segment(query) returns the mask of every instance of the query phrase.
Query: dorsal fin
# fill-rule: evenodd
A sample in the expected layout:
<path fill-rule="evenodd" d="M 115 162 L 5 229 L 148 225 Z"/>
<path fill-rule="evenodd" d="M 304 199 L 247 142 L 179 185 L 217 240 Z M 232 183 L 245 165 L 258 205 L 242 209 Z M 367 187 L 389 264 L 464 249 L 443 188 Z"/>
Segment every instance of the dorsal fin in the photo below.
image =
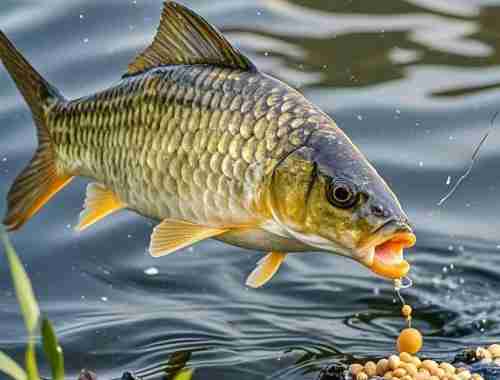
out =
<path fill-rule="evenodd" d="M 251 71 L 257 70 L 252 62 L 237 49 L 231 45 L 220 32 L 201 17 L 189 9 L 175 2 L 167 1 L 164 7 L 159 28 L 152 44 L 129 65 L 127 75 L 134 75 L 162 65 L 183 64 L 210 64 L 218 66 Z"/>

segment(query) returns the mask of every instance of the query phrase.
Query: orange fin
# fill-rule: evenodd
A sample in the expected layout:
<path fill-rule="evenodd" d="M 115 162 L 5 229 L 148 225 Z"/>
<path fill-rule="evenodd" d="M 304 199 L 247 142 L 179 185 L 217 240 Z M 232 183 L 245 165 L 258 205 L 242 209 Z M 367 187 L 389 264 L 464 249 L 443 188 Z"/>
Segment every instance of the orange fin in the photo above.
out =
<path fill-rule="evenodd" d="M 46 118 L 46 106 L 63 99 L 60 95 L 28 62 L 0 30 L 0 60 L 5 66 L 30 108 L 38 133 L 38 148 L 30 163 L 16 179 L 7 196 L 8 210 L 3 223 L 9 231 L 18 229 L 71 180 L 72 176 L 58 171 Z"/>
<path fill-rule="evenodd" d="M 112 213 L 127 207 L 122 201 L 121 202 L 113 192 L 107 189 L 102 185 L 97 183 L 90 183 L 87 187 L 86 197 L 84 205 L 84 210 L 81 212 L 79 222 L 75 229 L 78 231 L 82 231 Z"/>
<path fill-rule="evenodd" d="M 258 262 L 257 266 L 247 278 L 246 285 L 253 288 L 258 288 L 266 284 L 276 273 L 283 262 L 287 254 L 279 252 L 272 252 L 268 254 Z"/>
<path fill-rule="evenodd" d="M 212 237 L 217 236 L 229 231 L 229 228 L 217 228 L 204 226 L 182 221 L 166 219 L 154 229 L 151 239 L 150 249 L 150 254 L 154 257 L 159 257 L 167 255 L 173 252 L 192 245 L 198 242 Z"/>
<path fill-rule="evenodd" d="M 8 197 L 8 212 L 3 223 L 9 232 L 18 229 L 49 201 L 52 197 L 70 182 L 73 177 L 69 176 L 57 176 L 55 168 L 52 162 L 46 162 L 39 150 L 30 164 L 17 178 L 9 192 Z"/>
<path fill-rule="evenodd" d="M 198 64 L 208 64 L 230 68 L 251 71 L 257 70 L 252 62 L 230 43 L 220 32 L 201 17 L 186 7 L 171 1 L 167 1 L 162 14 L 159 28 L 152 44 L 129 65 L 127 75 L 134 75 L 162 65 L 185 64 L 191 65 Z"/>

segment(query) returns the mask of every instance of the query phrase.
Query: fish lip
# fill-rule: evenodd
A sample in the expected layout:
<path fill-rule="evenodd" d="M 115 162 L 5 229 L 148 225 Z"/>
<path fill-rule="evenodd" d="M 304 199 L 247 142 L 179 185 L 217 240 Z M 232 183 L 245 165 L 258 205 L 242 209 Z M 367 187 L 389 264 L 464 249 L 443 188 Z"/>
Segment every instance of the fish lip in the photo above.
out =
<path fill-rule="evenodd" d="M 405 276 L 409 270 L 409 263 L 403 257 L 403 249 L 412 247 L 416 241 L 416 237 L 408 223 L 395 220 L 390 220 L 381 226 L 367 239 L 361 243 L 358 252 L 359 261 L 375 273 L 383 277 L 395 279 Z"/>

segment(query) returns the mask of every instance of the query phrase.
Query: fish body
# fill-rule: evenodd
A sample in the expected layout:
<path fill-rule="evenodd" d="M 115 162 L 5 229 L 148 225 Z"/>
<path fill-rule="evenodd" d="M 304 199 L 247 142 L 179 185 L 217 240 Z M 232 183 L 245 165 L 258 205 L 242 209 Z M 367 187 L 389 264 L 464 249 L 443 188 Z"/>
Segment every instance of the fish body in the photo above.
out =
<path fill-rule="evenodd" d="M 318 121 L 330 122 L 328 117 L 313 106 L 299 93 L 288 86 L 264 74 L 204 65 L 179 65 L 157 69 L 125 80 L 116 86 L 93 96 L 73 101 L 56 103 L 48 111 L 48 126 L 56 151 L 59 172 L 91 178 L 114 192 L 122 202 L 138 213 L 159 220 L 176 219 L 213 226 L 259 226 L 269 220 L 269 210 L 262 210 L 261 191 L 266 179 L 281 158 L 302 144 L 317 126 Z"/>
<path fill-rule="evenodd" d="M 92 178 L 78 228 L 82 230 L 113 212 L 126 208 L 161 222 L 153 233 L 150 249 L 153 256 L 162 256 L 208 238 L 215 238 L 237 246 L 270 252 L 249 277 L 247 284 L 256 287 L 269 281 L 289 252 L 319 251 L 340 253 L 357 260 L 383 276 L 398 277 L 406 273 L 408 265 L 402 258 L 402 249 L 412 245 L 415 240 L 398 200 L 377 172 L 332 119 L 290 86 L 260 71 L 213 27 L 189 9 L 167 1 L 158 32 L 152 45 L 134 60 L 120 83 L 99 93 L 76 100 L 67 100 L 35 71 L 0 31 L 0 57 L 30 106 L 38 132 L 39 147 L 28 167 L 16 180 L 8 196 L 9 209 L 4 223 L 12 230 L 19 228 L 75 176 Z"/>

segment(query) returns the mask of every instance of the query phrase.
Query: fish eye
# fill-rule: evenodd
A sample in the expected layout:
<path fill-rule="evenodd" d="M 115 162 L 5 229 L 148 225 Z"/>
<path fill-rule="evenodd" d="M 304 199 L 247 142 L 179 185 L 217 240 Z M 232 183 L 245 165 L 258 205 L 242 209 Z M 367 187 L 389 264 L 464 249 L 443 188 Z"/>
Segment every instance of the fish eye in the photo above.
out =
<path fill-rule="evenodd" d="M 344 179 L 334 179 L 329 182 L 327 190 L 327 197 L 329 202 L 334 206 L 342 208 L 348 208 L 353 206 L 356 202 L 357 198 L 357 194 L 354 185 L 348 181 Z"/>

